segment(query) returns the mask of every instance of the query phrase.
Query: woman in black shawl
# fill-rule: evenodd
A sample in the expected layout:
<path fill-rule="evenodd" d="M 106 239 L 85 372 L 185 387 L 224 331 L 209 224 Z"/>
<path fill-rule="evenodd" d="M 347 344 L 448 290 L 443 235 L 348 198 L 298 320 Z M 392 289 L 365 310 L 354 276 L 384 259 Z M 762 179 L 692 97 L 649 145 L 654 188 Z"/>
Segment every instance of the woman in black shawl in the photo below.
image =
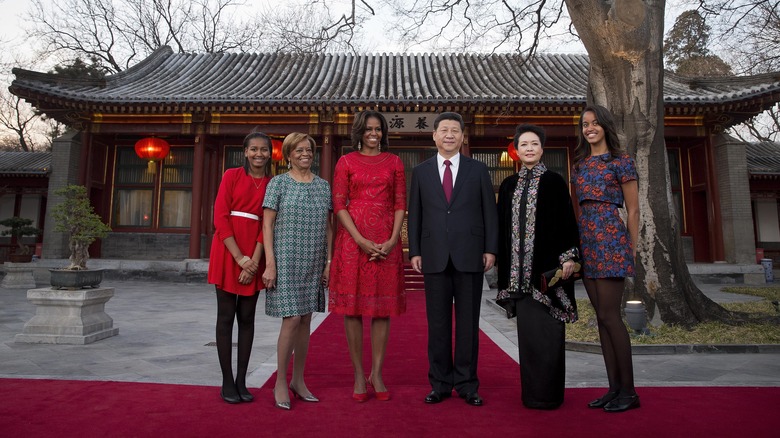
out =
<path fill-rule="evenodd" d="M 545 138 L 545 131 L 539 126 L 524 124 L 516 128 L 514 144 L 522 164 L 519 172 L 505 179 L 501 185 L 498 198 L 499 224 L 499 253 L 497 258 L 498 280 L 498 304 L 505 308 L 509 318 L 517 315 L 518 343 L 521 374 L 522 402 L 527 408 L 544 409 L 555 409 L 563 403 L 565 372 L 565 323 L 577 321 L 577 313 L 573 281 L 569 281 L 578 268 L 579 244 L 578 228 L 567 184 L 564 178 L 545 167 L 541 160 Z M 560 268 L 559 279 L 544 292 L 541 280 L 543 273 Z"/>

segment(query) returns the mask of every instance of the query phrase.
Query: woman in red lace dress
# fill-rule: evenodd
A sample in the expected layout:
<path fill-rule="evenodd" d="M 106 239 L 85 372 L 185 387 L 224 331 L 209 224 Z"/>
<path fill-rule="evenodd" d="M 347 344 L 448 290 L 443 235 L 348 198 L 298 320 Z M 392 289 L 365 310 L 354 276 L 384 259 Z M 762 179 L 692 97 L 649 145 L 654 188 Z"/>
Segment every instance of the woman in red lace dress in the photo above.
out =
<path fill-rule="evenodd" d="M 402 314 L 407 309 L 403 285 L 402 251 L 400 243 L 400 234 L 406 207 L 404 167 L 399 157 L 388 152 L 388 124 L 380 112 L 364 111 L 355 116 L 351 138 L 355 151 L 340 158 L 336 166 L 333 187 L 333 208 L 340 225 L 337 231 L 330 276 L 329 311 L 345 316 L 345 329 L 355 378 L 353 396 L 360 403 L 368 399 L 367 384 L 373 385 L 377 400 L 388 400 L 390 396 L 381 376 L 389 333 L 390 317 Z M 363 316 L 371 317 L 371 372 L 367 378 L 364 373 L 362 357 L 363 337 Z"/>

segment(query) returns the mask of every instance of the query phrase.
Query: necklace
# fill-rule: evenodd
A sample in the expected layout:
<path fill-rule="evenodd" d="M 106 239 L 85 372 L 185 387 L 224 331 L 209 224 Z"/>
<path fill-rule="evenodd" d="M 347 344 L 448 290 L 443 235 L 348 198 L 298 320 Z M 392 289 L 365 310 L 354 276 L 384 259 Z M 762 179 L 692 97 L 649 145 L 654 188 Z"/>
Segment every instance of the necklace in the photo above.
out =
<path fill-rule="evenodd" d="M 258 190 L 259 190 L 262 184 L 257 184 L 256 182 L 256 178 L 250 174 L 250 176 L 252 180 L 253 184 L 256 188 Z M 262 182 L 262 177 L 260 179 Z"/>

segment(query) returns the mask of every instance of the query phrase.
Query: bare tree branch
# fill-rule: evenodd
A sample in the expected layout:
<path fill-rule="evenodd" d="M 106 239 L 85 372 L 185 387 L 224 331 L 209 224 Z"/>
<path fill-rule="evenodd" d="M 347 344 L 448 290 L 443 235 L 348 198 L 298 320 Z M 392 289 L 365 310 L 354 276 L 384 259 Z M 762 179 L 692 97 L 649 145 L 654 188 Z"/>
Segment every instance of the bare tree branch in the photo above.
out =
<path fill-rule="evenodd" d="M 736 73 L 740 75 L 750 75 L 780 71 L 780 3 L 776 0 L 700 0 L 700 10 L 706 11 L 706 16 L 713 29 L 713 35 L 720 40 L 725 60 L 729 62 Z M 745 141 L 780 141 L 780 112 L 776 106 L 730 130 L 730 134 Z"/>
<path fill-rule="evenodd" d="M 536 0 L 528 2 L 515 2 L 506 0 L 390 0 L 388 2 L 395 11 L 396 21 L 399 26 L 401 42 L 408 48 L 430 44 L 437 50 L 512 51 L 529 56 L 533 55 L 546 38 L 551 36 L 554 27 L 567 17 L 563 1 Z"/>
<path fill-rule="evenodd" d="M 98 58 L 110 73 L 122 71 L 162 46 L 169 45 L 179 52 L 215 52 L 256 50 L 260 44 L 262 34 L 256 17 L 243 15 L 239 17 L 234 13 L 247 4 L 242 0 L 63 0 L 56 2 L 35 1 L 28 15 L 30 23 L 29 34 L 40 43 L 42 53 L 72 60 L 78 57 Z"/>

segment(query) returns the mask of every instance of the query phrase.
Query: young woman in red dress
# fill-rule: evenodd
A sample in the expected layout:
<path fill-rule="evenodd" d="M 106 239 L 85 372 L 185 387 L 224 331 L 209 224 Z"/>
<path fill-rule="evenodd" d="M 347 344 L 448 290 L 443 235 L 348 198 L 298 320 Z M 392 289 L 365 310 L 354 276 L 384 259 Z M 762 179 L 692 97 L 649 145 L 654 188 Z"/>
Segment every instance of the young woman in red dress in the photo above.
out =
<path fill-rule="evenodd" d="M 398 156 L 388 152 L 388 125 L 381 113 L 373 111 L 365 111 L 356 115 L 353 125 L 351 139 L 355 151 L 341 157 L 336 165 L 333 186 L 333 207 L 340 225 L 337 231 L 330 276 L 329 311 L 345 316 L 345 328 L 354 374 L 353 399 L 361 403 L 368 399 L 367 385 L 373 386 L 377 400 L 388 401 L 390 394 L 384 383 L 382 373 L 389 334 L 390 317 L 402 314 L 407 309 L 403 285 L 402 250 L 400 243 L 400 234 L 406 208 L 406 188 L 403 164 Z M 362 353 L 363 341 L 363 316 L 371 317 L 371 370 L 368 376 L 364 374 Z"/>
<path fill-rule="evenodd" d="M 259 290 L 264 287 L 257 271 L 263 255 L 262 216 L 262 203 L 271 172 L 271 139 L 261 132 L 251 132 L 243 141 L 245 160 L 244 167 L 228 169 L 223 176 L 214 206 L 214 221 L 215 231 L 209 259 L 208 282 L 215 285 L 217 302 L 216 339 L 218 356 L 223 378 L 220 394 L 226 403 L 252 402 L 253 396 L 246 387 L 246 376 L 254 335 L 255 313 Z M 232 342 L 233 322 L 238 319 L 237 373 L 234 381 L 232 370 Z"/>

